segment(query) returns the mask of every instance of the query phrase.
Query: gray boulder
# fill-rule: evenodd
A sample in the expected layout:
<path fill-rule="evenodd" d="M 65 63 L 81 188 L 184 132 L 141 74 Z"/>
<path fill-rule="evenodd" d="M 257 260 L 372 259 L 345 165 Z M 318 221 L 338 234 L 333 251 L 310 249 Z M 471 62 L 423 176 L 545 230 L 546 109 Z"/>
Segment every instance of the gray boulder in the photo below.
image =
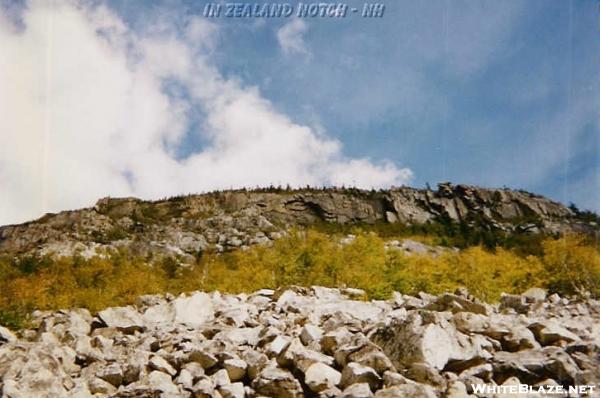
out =
<path fill-rule="evenodd" d="M 287 398 L 303 398 L 304 394 L 300 382 L 288 371 L 277 368 L 269 367 L 262 370 L 258 377 L 253 381 L 252 386 L 257 393 L 265 396 Z"/>
<path fill-rule="evenodd" d="M 108 327 L 112 327 L 124 333 L 133 333 L 137 331 L 145 331 L 145 323 L 142 317 L 134 307 L 115 307 L 113 308 L 109 308 L 99 312 L 98 316 Z"/>
<path fill-rule="evenodd" d="M 309 366 L 304 375 L 304 380 L 306 384 L 313 392 L 318 393 L 324 390 L 339 386 L 341 379 L 341 373 L 329 366 L 318 362 Z"/>

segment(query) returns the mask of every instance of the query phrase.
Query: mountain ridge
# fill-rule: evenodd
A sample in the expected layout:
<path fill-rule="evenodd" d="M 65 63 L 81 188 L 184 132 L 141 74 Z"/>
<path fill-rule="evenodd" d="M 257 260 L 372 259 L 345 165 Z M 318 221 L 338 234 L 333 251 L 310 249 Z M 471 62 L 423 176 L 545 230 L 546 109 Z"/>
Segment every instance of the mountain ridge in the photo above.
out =
<path fill-rule="evenodd" d="M 440 183 L 437 190 L 402 187 L 376 191 L 351 188 L 296 189 L 270 188 L 250 190 L 233 190 L 175 197 L 154 201 L 147 201 L 135 198 L 102 198 L 93 207 L 45 215 L 39 219 L 21 224 L 0 227 L 0 254 L 10 255 L 41 254 L 71 255 L 77 253 L 93 253 L 98 250 L 124 248 L 140 255 L 166 254 L 187 257 L 209 250 L 226 251 L 269 242 L 283 235 L 289 228 L 310 226 L 321 223 L 344 225 L 377 225 L 413 226 L 437 224 L 505 234 L 561 234 L 571 232 L 593 233 L 597 226 L 594 222 L 580 218 L 576 210 L 541 196 L 519 190 L 482 188 L 469 185 Z"/>

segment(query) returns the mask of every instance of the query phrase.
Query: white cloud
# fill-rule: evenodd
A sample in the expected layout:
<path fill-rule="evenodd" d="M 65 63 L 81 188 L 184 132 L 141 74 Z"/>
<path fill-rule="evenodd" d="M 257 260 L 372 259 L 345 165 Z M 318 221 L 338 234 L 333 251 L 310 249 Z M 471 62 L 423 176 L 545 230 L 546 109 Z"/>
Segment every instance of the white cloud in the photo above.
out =
<path fill-rule="evenodd" d="M 263 98 L 256 87 L 246 87 L 234 79 L 225 79 L 209 60 L 217 39 L 216 28 L 204 20 L 194 19 L 187 21 L 187 33 L 179 35 L 166 25 L 141 34 L 132 31 L 106 7 L 87 7 L 78 3 L 32 2 L 23 15 L 23 26 L 16 30 L 9 22 L 0 25 L 0 121 L 0 224 L 25 221 L 46 212 L 92 205 L 98 197 L 132 195 L 150 198 L 220 188 L 274 184 L 311 185 L 343 184 L 369 188 L 408 183 L 412 173 L 386 162 L 375 164 L 365 159 L 350 159 L 343 156 L 340 143 L 306 126 L 299 125 L 274 109 L 271 103 Z M 186 143 L 186 134 L 198 111 L 205 113 L 202 129 L 192 134 L 203 134 L 204 148 L 195 148 L 186 159 L 176 158 L 174 149 Z M 163 86 L 168 79 L 187 89 L 185 96 L 167 95 Z"/>
<path fill-rule="evenodd" d="M 298 54 L 306 56 L 310 56 L 310 51 L 308 50 L 304 41 L 304 35 L 308 28 L 306 24 L 302 19 L 294 18 L 280 28 L 276 34 L 278 42 L 283 52 L 288 55 L 294 54 Z"/>

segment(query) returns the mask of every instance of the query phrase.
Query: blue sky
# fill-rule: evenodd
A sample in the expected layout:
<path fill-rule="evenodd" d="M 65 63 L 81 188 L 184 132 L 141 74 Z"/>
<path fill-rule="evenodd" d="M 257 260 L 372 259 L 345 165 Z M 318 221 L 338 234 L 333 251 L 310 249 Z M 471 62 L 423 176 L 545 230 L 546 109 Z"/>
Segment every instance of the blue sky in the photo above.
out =
<path fill-rule="evenodd" d="M 540 192 L 565 202 L 573 201 L 585 207 L 599 209 L 600 131 L 598 122 L 600 111 L 600 15 L 597 1 L 442 1 L 421 2 L 407 1 L 387 1 L 384 18 L 372 19 L 350 16 L 343 19 L 327 18 L 305 18 L 304 44 L 309 54 L 283 54 L 275 33 L 290 19 L 212 19 L 223 27 L 220 42 L 215 52 L 216 62 L 225 75 L 239 77 L 246 85 L 255 85 L 277 108 L 299 123 L 319 126 L 343 142 L 347 155 L 389 159 L 414 171 L 414 185 L 420 186 L 446 180 L 490 186 L 507 186 Z M 114 3 L 127 19 L 135 21 L 138 9 L 133 1 Z M 201 5 L 196 2 L 171 4 L 201 14 Z M 351 6 L 361 6 L 363 2 L 347 2 Z"/>
<path fill-rule="evenodd" d="M 116 48 L 111 60 L 123 54 L 130 64 L 139 56 L 160 86 L 156 103 L 169 102 L 169 113 L 164 120 L 182 120 L 176 131 L 159 132 L 168 164 L 178 165 L 164 180 L 165 191 L 148 189 L 164 181 L 148 179 L 139 169 L 152 161 L 134 166 L 121 158 L 111 166 L 119 177 L 127 176 L 126 182 L 119 180 L 114 193 L 152 197 L 170 193 L 268 182 L 286 183 L 286 173 L 271 176 L 277 162 L 255 165 L 257 159 L 274 155 L 282 145 L 311 141 L 310 146 L 286 153 L 283 158 L 300 159 L 289 166 L 292 183 L 352 183 L 354 174 L 361 186 L 406 183 L 419 187 L 444 181 L 495 187 L 522 188 L 589 209 L 600 211 L 600 4 L 592 0 L 570 1 L 524 0 L 486 1 L 386 1 L 384 18 L 364 18 L 350 14 L 345 18 L 206 18 L 201 14 L 206 1 L 107 1 L 81 1 L 77 9 L 97 32 L 105 32 L 112 46 L 126 41 L 128 45 Z M 217 154 L 236 153 L 226 165 L 234 163 L 253 172 L 236 180 L 223 173 L 220 183 L 195 184 L 184 182 L 192 164 L 208 168 L 224 168 L 206 159 Z M 230 142 L 246 137 L 245 125 L 265 147 L 273 143 L 269 154 L 258 152 L 246 159 L 244 147 Z M 1 0 L 6 15 L 14 21 L 25 20 L 22 8 L 34 10 L 40 2 L 25 3 Z M 183 50 L 150 62 L 150 49 L 160 40 Z M 234 111 L 219 108 L 225 100 L 243 104 Z M 40 15 L 52 14 L 59 23 L 65 14 L 45 7 Z M 200 89 L 217 83 L 216 91 L 229 91 L 225 96 Z M 70 206 L 72 202 L 50 201 L 49 209 Z M 137 63 L 128 78 L 141 76 Z M 350 1 L 346 4 L 361 8 L 364 2 Z M 309 160 L 300 157 L 302 151 L 312 153 Z M 317 174 L 316 169 L 326 170 L 332 177 Z M 115 122 L 110 128 L 119 131 L 124 127 Z M 201 34 L 189 35 L 192 24 Z M 168 182 L 180 179 L 182 183 L 169 186 Z M 112 189 L 94 191 L 95 196 Z M 260 132 L 273 125 L 271 133 Z M 117 91 L 105 95 L 123 96 Z M 97 13 L 104 6 L 108 13 Z"/>

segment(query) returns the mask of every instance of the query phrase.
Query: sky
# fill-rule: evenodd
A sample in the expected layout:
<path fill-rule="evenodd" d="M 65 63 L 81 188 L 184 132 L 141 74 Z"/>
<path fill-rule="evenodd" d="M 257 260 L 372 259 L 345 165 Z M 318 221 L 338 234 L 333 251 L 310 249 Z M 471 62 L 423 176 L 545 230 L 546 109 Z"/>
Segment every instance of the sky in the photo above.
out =
<path fill-rule="evenodd" d="M 382 1 L 386 8 L 381 18 L 365 18 L 360 15 L 364 1 L 341 2 L 360 11 L 340 17 L 229 18 L 204 16 L 206 1 L 66 0 L 0 1 L 0 225 L 25 221 L 53 212 L 92 205 L 104 196 L 135 196 L 148 199 L 219 189 L 273 185 L 338 185 L 378 188 L 406 185 L 421 187 L 447 181 L 485 186 L 524 189 L 585 209 L 600 211 L 600 9 L 597 1 L 492 0 Z M 299 3 L 289 2 L 295 12 Z"/>

